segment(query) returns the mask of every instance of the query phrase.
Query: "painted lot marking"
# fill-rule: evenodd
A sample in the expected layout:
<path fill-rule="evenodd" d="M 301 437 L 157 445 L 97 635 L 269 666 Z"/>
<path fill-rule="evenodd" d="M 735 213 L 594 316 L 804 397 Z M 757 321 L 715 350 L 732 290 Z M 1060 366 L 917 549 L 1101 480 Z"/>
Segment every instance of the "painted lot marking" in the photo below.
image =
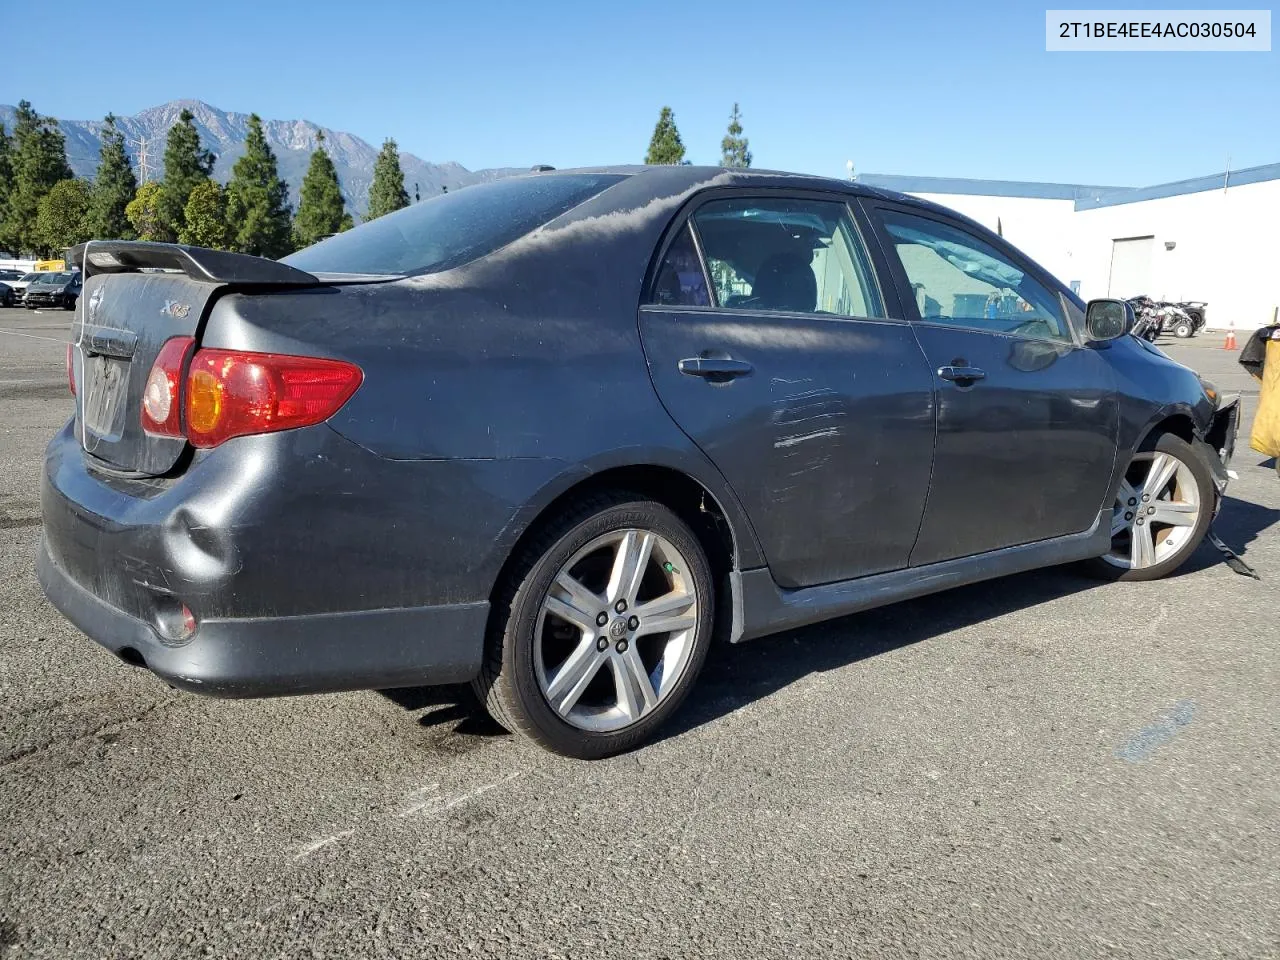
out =
<path fill-rule="evenodd" d="M 1116 750 L 1116 757 L 1131 762 L 1140 762 L 1148 759 L 1161 747 L 1169 743 L 1180 730 L 1191 722 L 1195 713 L 1195 704 L 1186 700 L 1178 702 L 1170 713 L 1156 722 L 1145 727 L 1128 741 Z"/>
<path fill-rule="evenodd" d="M 46 341 L 61 344 L 67 343 L 65 339 L 41 336 L 8 329 L 4 328 L 0 328 L 0 333 L 9 334 L 15 336 Z"/>

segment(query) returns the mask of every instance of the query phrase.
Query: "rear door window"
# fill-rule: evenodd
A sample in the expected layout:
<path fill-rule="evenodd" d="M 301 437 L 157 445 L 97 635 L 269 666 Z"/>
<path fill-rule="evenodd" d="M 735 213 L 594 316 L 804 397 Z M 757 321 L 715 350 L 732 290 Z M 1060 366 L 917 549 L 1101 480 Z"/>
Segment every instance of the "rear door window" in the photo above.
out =
<path fill-rule="evenodd" d="M 770 199 L 736 198 L 709 202 L 698 208 L 692 218 L 701 241 L 717 305 L 737 310 L 799 313 L 853 317 L 882 317 L 886 316 L 868 257 L 847 207 L 837 201 L 785 198 Z"/>
<path fill-rule="evenodd" d="M 465 264 L 510 243 L 545 224 L 623 179 L 623 174 L 558 174 L 513 177 L 467 187 L 405 208 L 329 238 L 283 259 L 288 264 L 311 273 L 351 273 L 409 275 L 443 271 Z"/>

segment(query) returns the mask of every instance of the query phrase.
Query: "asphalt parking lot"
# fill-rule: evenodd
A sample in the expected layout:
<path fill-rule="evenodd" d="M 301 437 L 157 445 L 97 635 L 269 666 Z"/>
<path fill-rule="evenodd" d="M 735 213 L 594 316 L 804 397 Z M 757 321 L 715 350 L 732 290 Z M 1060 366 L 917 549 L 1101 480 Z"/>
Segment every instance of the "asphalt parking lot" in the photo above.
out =
<path fill-rule="evenodd" d="M 695 694 L 664 739 L 634 754 L 591 764 L 558 759 L 499 733 L 453 688 L 229 703 L 179 693 L 110 657 L 64 622 L 41 597 L 31 566 L 40 530 L 38 488 L 44 444 L 72 410 L 63 367 L 69 314 L 0 310 L 0 955 L 7 957 L 690 957 L 694 956 L 1275 957 L 1280 954 L 1280 524 L 1280 478 L 1246 442 L 1257 391 L 1214 332 L 1166 348 L 1227 390 L 1247 390 L 1234 482 L 1215 529 L 1264 579 L 1234 574 L 1206 544 L 1181 575 L 1160 583 L 1101 585 L 1064 567 L 975 586 L 715 652 Z"/>

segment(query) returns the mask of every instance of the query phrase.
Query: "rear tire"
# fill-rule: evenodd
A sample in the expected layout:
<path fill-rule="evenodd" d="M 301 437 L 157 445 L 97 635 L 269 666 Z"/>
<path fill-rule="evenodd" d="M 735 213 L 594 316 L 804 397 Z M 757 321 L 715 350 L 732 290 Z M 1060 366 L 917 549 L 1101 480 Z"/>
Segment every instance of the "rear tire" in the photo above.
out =
<path fill-rule="evenodd" d="M 711 641 L 715 598 L 709 562 L 695 534 L 670 508 L 639 493 L 616 491 L 593 495 L 546 524 L 521 550 L 494 600 L 482 670 L 472 686 L 494 720 L 511 732 L 526 736 L 550 751 L 580 759 L 598 759 L 632 749 L 649 739 L 686 698 L 704 664 Z"/>
<path fill-rule="evenodd" d="M 1103 579 L 1118 581 L 1150 581 L 1170 575 L 1194 553 L 1208 531 L 1216 506 L 1217 491 L 1209 466 L 1193 445 L 1173 434 L 1162 434 L 1139 450 L 1132 459 L 1112 510 L 1112 547 L 1109 554 L 1086 562 L 1091 573 Z"/>

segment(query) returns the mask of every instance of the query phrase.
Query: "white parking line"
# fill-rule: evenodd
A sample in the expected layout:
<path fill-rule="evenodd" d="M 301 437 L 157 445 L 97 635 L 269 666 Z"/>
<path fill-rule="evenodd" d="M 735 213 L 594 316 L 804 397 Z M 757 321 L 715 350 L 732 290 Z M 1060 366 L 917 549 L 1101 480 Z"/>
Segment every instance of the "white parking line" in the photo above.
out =
<path fill-rule="evenodd" d="M 67 343 L 68 341 L 61 339 L 30 334 L 4 328 L 0 328 L 0 333 L 4 333 L 27 338 L 41 340 L 63 344 Z"/>

